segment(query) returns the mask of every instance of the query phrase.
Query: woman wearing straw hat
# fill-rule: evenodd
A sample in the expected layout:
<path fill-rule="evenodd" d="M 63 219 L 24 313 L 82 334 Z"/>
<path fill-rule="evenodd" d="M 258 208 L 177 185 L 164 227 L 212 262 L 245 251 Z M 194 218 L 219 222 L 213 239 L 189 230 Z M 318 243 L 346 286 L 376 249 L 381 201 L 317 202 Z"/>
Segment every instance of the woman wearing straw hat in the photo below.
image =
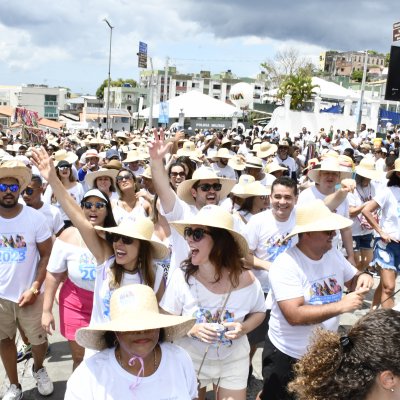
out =
<path fill-rule="evenodd" d="M 73 363 L 73 370 L 79 365 L 84 355 L 84 348 L 77 344 L 75 340 L 76 329 L 89 325 L 93 306 L 93 293 L 95 284 L 96 268 L 96 260 L 85 244 L 79 230 L 75 227 L 69 227 L 63 231 L 54 243 L 47 267 L 42 320 L 42 326 L 51 335 L 51 328 L 56 328 L 52 311 L 54 300 L 58 286 L 67 274 L 67 278 L 64 282 L 60 291 L 59 300 L 60 328 L 61 333 L 69 342 Z M 109 198 L 104 193 L 97 189 L 92 189 L 85 194 L 81 203 L 82 213 L 88 222 L 93 226 L 113 227 L 115 223 Z"/>
<path fill-rule="evenodd" d="M 383 308 L 392 308 L 394 305 L 393 295 L 396 287 L 396 278 L 400 270 L 400 217 L 399 213 L 400 197 L 400 159 L 395 160 L 395 168 L 385 174 L 388 179 L 387 187 L 381 185 L 373 198 L 362 208 L 362 213 L 378 235 L 375 239 L 373 264 L 379 268 L 379 273 L 381 278 L 382 292 L 379 300 L 378 297 L 379 292 L 377 289 L 373 305 L 377 305 L 381 304 Z M 379 224 L 372 214 L 380 208 L 381 214 Z"/>
<path fill-rule="evenodd" d="M 349 213 L 350 217 L 353 221 L 352 229 L 353 241 L 353 248 L 356 262 L 356 266 L 358 270 L 362 271 L 368 268 L 373 256 L 373 229 L 361 212 L 365 204 L 370 200 L 375 197 L 376 191 L 376 183 L 380 182 L 384 176 L 382 172 L 375 169 L 375 164 L 372 158 L 367 157 L 362 159 L 360 163 L 355 169 L 356 175 L 355 179 L 356 183 L 356 187 L 354 191 L 348 194 L 349 208 Z"/>
<path fill-rule="evenodd" d="M 174 271 L 160 305 L 166 312 L 177 315 L 196 316 L 196 323 L 190 331 L 189 336 L 177 341 L 191 356 L 200 384 L 200 399 L 204 399 L 207 384 L 213 384 L 217 393 L 216 398 L 229 398 L 237 400 L 245 400 L 249 365 L 249 344 L 246 335 L 258 326 L 265 317 L 264 297 L 260 284 L 251 271 L 244 269 L 241 259 L 249 252 L 245 238 L 233 229 L 233 217 L 219 206 L 207 205 L 202 208 L 197 215 L 187 219 L 170 223 L 180 235 L 184 236 L 190 248 L 189 257 L 183 262 L 181 267 Z"/>
<path fill-rule="evenodd" d="M 117 227 L 112 228 L 94 227 L 86 219 L 75 202 L 66 195 L 66 191 L 54 172 L 51 160 L 42 148 L 33 150 L 33 160 L 43 176 L 49 183 L 56 194 L 60 197 L 62 205 L 81 234 L 88 248 L 94 256 L 97 262 L 93 309 L 91 319 L 91 323 L 101 322 L 109 319 L 109 302 L 112 291 L 121 286 L 132 283 L 141 283 L 153 288 L 160 300 L 164 291 L 163 270 L 153 264 L 153 259 L 163 259 L 168 253 L 168 248 L 158 241 L 152 240 L 153 230 L 153 223 L 147 218 L 137 218 L 135 225 L 126 220 Z"/>
<path fill-rule="evenodd" d="M 160 314 L 154 292 L 144 285 L 128 285 L 115 291 L 111 298 L 110 321 L 77 331 L 77 341 L 86 348 L 98 351 L 93 357 L 84 360 L 68 381 L 65 400 L 112 399 L 169 399 L 184 400 L 197 398 L 197 382 L 191 359 L 184 350 L 169 342 L 174 341 L 183 336 L 189 331 L 195 322 L 193 318 Z"/>
<path fill-rule="evenodd" d="M 102 168 L 98 170 L 86 175 L 85 181 L 89 189 L 98 189 L 106 193 L 110 200 L 114 201 L 118 200 L 119 196 L 116 192 L 116 178 L 118 171 L 114 169 Z"/>

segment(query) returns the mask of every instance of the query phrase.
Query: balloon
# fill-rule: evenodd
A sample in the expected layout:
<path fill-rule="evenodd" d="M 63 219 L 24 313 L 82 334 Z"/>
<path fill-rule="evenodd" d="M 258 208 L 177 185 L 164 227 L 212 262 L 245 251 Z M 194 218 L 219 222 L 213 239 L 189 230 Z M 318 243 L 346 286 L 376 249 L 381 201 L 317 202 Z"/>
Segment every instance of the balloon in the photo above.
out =
<path fill-rule="evenodd" d="M 250 84 L 242 82 L 232 85 L 229 96 L 230 100 L 234 105 L 238 107 L 243 108 L 247 107 L 253 100 L 253 88 Z"/>

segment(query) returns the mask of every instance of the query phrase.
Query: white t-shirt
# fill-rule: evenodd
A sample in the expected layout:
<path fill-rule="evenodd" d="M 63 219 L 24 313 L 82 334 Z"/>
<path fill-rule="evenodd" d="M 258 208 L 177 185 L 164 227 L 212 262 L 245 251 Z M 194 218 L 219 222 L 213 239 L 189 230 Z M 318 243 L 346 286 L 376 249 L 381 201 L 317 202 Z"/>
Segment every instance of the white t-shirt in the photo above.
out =
<path fill-rule="evenodd" d="M 52 234 L 53 235 L 57 234 L 63 227 L 64 226 L 64 222 L 61 213 L 58 208 L 54 206 L 47 203 L 43 203 L 42 207 L 37 210 L 40 212 L 44 215 L 48 224 L 50 230 Z"/>
<path fill-rule="evenodd" d="M 115 400 L 119 399 L 168 400 L 188 400 L 197 398 L 197 381 L 192 362 L 189 356 L 182 348 L 170 343 L 164 343 L 160 345 L 162 354 L 161 361 L 156 372 L 149 376 L 140 378 L 139 384 L 133 389 L 129 388 L 135 381 L 136 377 L 122 368 L 116 359 L 114 348 L 104 350 L 83 361 L 68 380 L 65 396 L 65 400 Z"/>
<path fill-rule="evenodd" d="M 129 212 L 122 207 L 119 203 L 119 200 L 112 202 L 112 210 L 115 221 L 118 226 L 123 220 L 124 221 L 128 220 L 132 222 L 135 222 L 137 218 L 142 218 L 148 216 L 144 207 L 144 199 L 141 197 L 139 197 L 138 202 L 133 209 Z"/>
<path fill-rule="evenodd" d="M 67 271 L 68 273 L 68 277 L 77 287 L 90 291 L 94 291 L 96 272 L 96 261 L 92 253 L 87 248 L 74 245 L 57 238 L 54 243 L 48 265 L 47 270 L 52 273 L 61 273 Z"/>
<path fill-rule="evenodd" d="M 296 172 L 297 167 L 296 166 L 295 160 L 291 157 L 289 156 L 284 160 L 280 159 L 280 157 L 276 156 L 275 155 L 274 161 L 278 163 L 278 164 L 282 164 L 289 169 L 289 176 L 291 177 L 293 172 Z"/>
<path fill-rule="evenodd" d="M 216 173 L 219 177 L 226 178 L 230 179 L 237 180 L 237 176 L 235 170 L 231 167 L 228 165 L 224 166 L 223 168 L 219 167 L 218 163 L 216 162 L 214 162 L 211 166 L 212 166 L 212 168 Z"/>
<path fill-rule="evenodd" d="M 281 311 L 277 302 L 302 297 L 307 305 L 319 305 L 341 301 L 344 283 L 350 281 L 358 271 L 351 265 L 337 249 L 330 250 L 318 261 L 310 259 L 295 246 L 278 256 L 271 266 L 269 275 L 271 284 L 272 306 L 268 335 L 274 346 L 291 357 L 298 359 L 305 353 L 313 333 L 318 326 L 328 330 L 336 331 L 339 324 L 339 316 L 331 318 L 319 324 L 299 325 L 293 326 L 288 323 Z"/>
<path fill-rule="evenodd" d="M 110 317 L 110 300 L 114 289 L 110 289 L 109 282 L 109 277 L 110 269 L 115 259 L 114 255 L 112 257 L 102 264 L 96 267 L 96 275 L 94 291 L 93 306 L 90 325 L 92 325 L 109 321 Z M 140 273 L 129 274 L 124 272 L 120 287 L 132 284 L 143 284 L 143 278 Z M 156 294 L 163 278 L 163 271 L 161 267 L 154 265 L 155 279 L 153 290 Z"/>
<path fill-rule="evenodd" d="M 270 262 L 274 261 L 277 256 L 292 246 L 297 243 L 297 236 L 285 241 L 284 239 L 292 230 L 295 225 L 295 210 L 292 211 L 287 221 L 283 222 L 278 221 L 273 215 L 271 210 L 267 210 L 253 216 L 245 227 L 244 234 L 248 242 L 249 248 L 257 258 Z M 268 293 L 269 289 L 269 275 L 268 271 L 257 269 L 253 269 L 254 275 L 259 279 L 264 293 Z"/>
<path fill-rule="evenodd" d="M 6 299 L 16 303 L 25 290 L 30 288 L 35 278 L 37 270 L 37 264 L 39 260 L 39 252 L 37 247 L 37 243 L 41 243 L 51 237 L 51 234 L 44 216 L 39 211 L 27 206 L 23 206 L 22 210 L 16 217 L 9 219 L 0 217 L 0 298 Z"/>
<path fill-rule="evenodd" d="M 196 318 L 196 323 L 210 323 L 243 321 L 246 315 L 256 312 L 266 312 L 264 296 L 260 284 L 257 279 L 249 286 L 236 290 L 232 290 L 224 309 L 225 311 L 221 320 L 219 320 L 220 314 L 226 298 L 227 294 L 215 294 L 209 290 L 192 275 L 189 279 L 189 285 L 186 283 L 183 269 L 177 268 L 172 275 L 170 282 L 160 303 L 160 307 L 166 311 L 175 315 L 192 316 Z M 242 341 L 247 341 L 247 336 L 245 335 L 238 339 L 233 341 L 225 339 L 219 341 L 219 345 L 211 346 L 207 354 L 207 358 L 213 360 L 223 359 L 229 356 Z M 194 338 L 184 337 L 175 342 L 177 344 L 191 352 L 203 355 L 208 345 L 208 344 Z"/>
<path fill-rule="evenodd" d="M 378 191 L 373 199 L 378 203 L 380 207 L 382 212 L 380 220 L 380 225 L 382 230 L 394 238 L 400 241 L 400 233 L 399 229 L 400 225 L 400 188 L 395 186 L 385 188 L 381 186 L 379 191 Z"/>

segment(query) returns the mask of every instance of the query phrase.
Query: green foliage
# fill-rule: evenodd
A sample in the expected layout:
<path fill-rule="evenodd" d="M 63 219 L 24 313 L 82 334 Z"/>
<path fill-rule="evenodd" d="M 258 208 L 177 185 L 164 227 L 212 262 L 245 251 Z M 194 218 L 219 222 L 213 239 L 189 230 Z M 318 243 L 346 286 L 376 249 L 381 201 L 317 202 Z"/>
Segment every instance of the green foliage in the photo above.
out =
<path fill-rule="evenodd" d="M 361 82 L 363 77 L 363 71 L 361 70 L 354 70 L 351 75 L 351 79 L 354 81 L 359 82 Z"/>
<path fill-rule="evenodd" d="M 125 79 L 119 78 L 115 81 L 111 79 L 110 83 L 110 87 L 121 87 L 125 84 L 129 84 L 133 87 L 137 87 L 137 83 L 135 80 L 131 79 Z M 104 99 L 104 89 L 109 86 L 108 85 L 108 79 L 105 79 L 96 92 L 96 97 L 100 99 Z"/>
<path fill-rule="evenodd" d="M 387 53 L 385 56 L 384 66 L 387 67 L 389 66 L 390 60 L 390 53 Z"/>
<path fill-rule="evenodd" d="M 282 82 L 279 87 L 278 94 L 278 98 L 283 100 L 286 94 L 291 94 L 291 109 L 296 110 L 300 110 L 304 109 L 306 102 L 312 99 L 312 96 L 317 94 L 313 91 L 319 85 L 312 85 L 312 77 L 307 72 L 307 70 L 300 70 L 298 74 L 294 75 L 290 75 L 285 78 Z"/>

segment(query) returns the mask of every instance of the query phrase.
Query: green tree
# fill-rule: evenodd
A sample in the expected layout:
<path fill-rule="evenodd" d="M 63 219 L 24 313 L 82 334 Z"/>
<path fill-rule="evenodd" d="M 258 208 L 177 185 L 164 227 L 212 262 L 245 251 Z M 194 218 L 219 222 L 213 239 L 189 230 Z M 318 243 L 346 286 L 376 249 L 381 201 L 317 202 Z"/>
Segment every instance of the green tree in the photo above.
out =
<path fill-rule="evenodd" d="M 390 53 L 386 53 L 385 57 L 384 66 L 387 67 L 389 66 L 390 60 Z"/>
<path fill-rule="evenodd" d="M 137 83 L 135 80 L 131 79 L 126 79 L 118 78 L 117 80 L 113 80 L 111 79 L 110 83 L 110 87 L 121 87 L 125 84 L 129 84 L 133 87 L 137 87 Z M 108 85 L 108 79 L 105 79 L 96 92 L 96 97 L 100 99 L 104 99 L 104 89 L 109 86 Z"/>
<path fill-rule="evenodd" d="M 307 101 L 311 100 L 316 93 L 314 90 L 319 85 L 312 85 L 312 76 L 301 70 L 298 74 L 294 75 L 289 75 L 285 77 L 281 84 L 280 84 L 277 97 L 282 100 L 283 100 L 286 94 L 291 94 L 291 109 L 300 111 L 304 109 Z"/>
<path fill-rule="evenodd" d="M 351 75 L 351 79 L 354 81 L 359 82 L 361 82 L 363 77 L 363 71 L 361 70 L 354 70 Z"/>

